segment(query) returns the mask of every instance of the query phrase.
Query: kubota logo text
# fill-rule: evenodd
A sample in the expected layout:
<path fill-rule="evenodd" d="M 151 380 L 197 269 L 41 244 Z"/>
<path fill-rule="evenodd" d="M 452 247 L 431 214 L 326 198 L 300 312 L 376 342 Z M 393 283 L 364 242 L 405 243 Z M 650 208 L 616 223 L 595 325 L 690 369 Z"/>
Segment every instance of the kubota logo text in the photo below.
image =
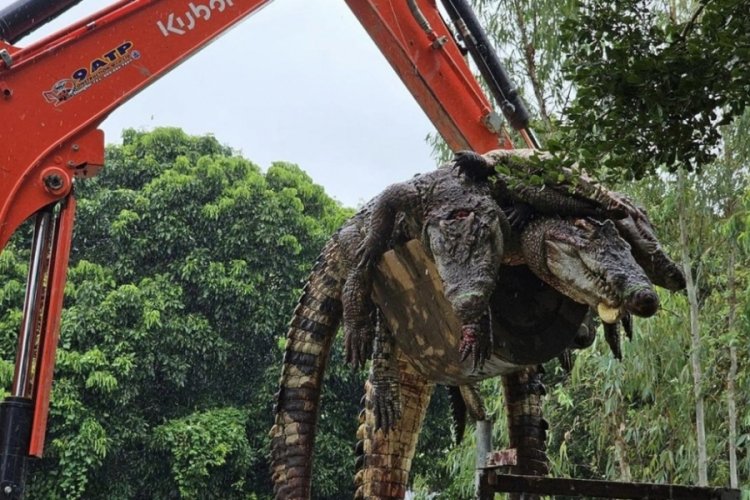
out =
<path fill-rule="evenodd" d="M 165 38 L 171 34 L 182 35 L 191 30 L 195 27 L 198 20 L 208 21 L 211 17 L 212 11 L 216 10 L 222 12 L 228 7 L 233 7 L 233 0 L 210 0 L 207 6 L 203 4 L 196 4 L 191 1 L 188 5 L 188 10 L 182 15 L 177 15 L 170 13 L 165 21 L 159 21 L 156 23 Z"/>

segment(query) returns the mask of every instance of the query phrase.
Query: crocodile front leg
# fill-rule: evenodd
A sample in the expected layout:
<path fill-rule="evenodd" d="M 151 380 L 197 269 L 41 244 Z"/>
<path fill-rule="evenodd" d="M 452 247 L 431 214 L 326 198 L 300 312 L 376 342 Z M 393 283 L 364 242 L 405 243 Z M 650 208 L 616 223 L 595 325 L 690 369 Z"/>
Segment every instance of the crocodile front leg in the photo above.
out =
<path fill-rule="evenodd" d="M 447 386 L 452 417 L 452 427 L 454 442 L 457 446 L 462 441 L 465 429 L 467 412 L 474 421 L 487 420 L 486 412 L 483 401 L 479 392 L 479 384 L 468 384 L 460 386 Z"/>
<path fill-rule="evenodd" d="M 360 426 L 357 432 L 357 471 L 355 482 L 357 487 L 355 498 L 401 499 L 405 496 L 409 473 L 418 438 L 434 385 L 418 374 L 406 361 L 400 358 L 398 363 L 403 413 L 392 429 L 386 434 L 381 430 L 375 431 L 375 415 L 373 409 L 373 385 L 368 381 L 366 385 L 365 408 L 360 416 Z"/>
<path fill-rule="evenodd" d="M 419 213 L 421 207 L 419 195 L 413 183 L 408 182 L 389 185 L 373 203 L 368 231 L 357 252 L 359 260 L 358 266 L 367 271 L 371 270 L 378 262 L 387 248 L 387 244 L 393 233 L 399 212 L 413 215 Z"/>
<path fill-rule="evenodd" d="M 462 336 L 459 345 L 459 352 L 461 362 L 471 358 L 473 371 L 480 370 L 484 364 L 492 355 L 493 343 L 490 314 L 484 314 L 478 324 L 472 324 L 464 325 L 461 332 Z"/>
<path fill-rule="evenodd" d="M 345 335 L 345 350 L 347 362 L 354 368 L 364 368 L 366 361 L 372 356 L 373 344 L 375 333 L 375 307 L 371 297 L 371 283 L 370 272 L 359 268 L 354 268 L 349 273 L 344 283 L 342 293 L 343 315 L 343 324 Z"/>
<path fill-rule="evenodd" d="M 503 377 L 503 382 L 510 442 L 510 447 L 517 449 L 518 464 L 511 469 L 514 474 L 531 475 L 546 475 L 549 471 L 549 462 L 546 453 L 546 432 L 549 424 L 542 418 L 542 396 L 546 393 L 539 373 L 536 368 L 528 368 L 521 371 Z M 511 494 L 508 498 L 515 500 L 522 498 L 526 500 L 538 499 L 539 496 Z"/>
<path fill-rule="evenodd" d="M 605 339 L 610 348 L 613 355 L 617 360 L 622 360 L 622 354 L 620 334 L 619 323 L 615 322 L 616 323 L 603 323 Z"/>

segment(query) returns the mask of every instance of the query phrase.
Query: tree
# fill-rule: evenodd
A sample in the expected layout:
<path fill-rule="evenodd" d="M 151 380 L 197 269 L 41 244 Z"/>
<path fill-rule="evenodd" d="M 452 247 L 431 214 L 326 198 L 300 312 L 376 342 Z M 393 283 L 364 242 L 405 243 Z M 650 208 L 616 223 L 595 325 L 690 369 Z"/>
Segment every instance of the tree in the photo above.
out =
<path fill-rule="evenodd" d="M 688 226 L 687 222 L 689 201 L 687 200 L 688 190 L 686 183 L 686 173 L 681 169 L 678 173 L 678 210 L 682 268 L 686 279 L 686 289 L 688 297 L 690 320 L 691 344 L 691 365 L 693 376 L 693 392 L 695 397 L 696 429 L 696 436 L 698 452 L 698 485 L 705 487 L 708 483 L 708 461 L 706 449 L 704 399 L 702 393 L 701 338 L 699 321 L 700 307 L 698 300 L 696 279 L 693 275 L 693 263 L 690 256 Z"/>
<path fill-rule="evenodd" d="M 536 90 L 572 87 L 572 105 L 547 107 L 552 129 L 542 128 L 542 142 L 559 151 L 565 162 L 578 161 L 605 180 L 629 182 L 610 185 L 627 192 L 646 205 L 663 241 L 679 256 L 679 218 L 674 173 L 681 165 L 702 175 L 687 175 L 685 194 L 692 200 L 683 212 L 691 274 L 696 277 L 693 289 L 700 314 L 701 350 L 691 350 L 687 299 L 681 295 L 661 295 L 662 312 L 652 319 L 637 322 L 634 341 L 623 346 L 625 361 L 617 363 L 599 338 L 591 349 L 579 353 L 573 373 L 566 380 L 553 365 L 548 368 L 547 384 L 552 385 L 544 413 L 551 424 L 549 448 L 555 475 L 693 483 L 699 454 L 693 418 L 695 411 L 694 395 L 704 400 L 706 456 L 721 457 L 729 450 L 730 459 L 707 462 L 706 478 L 713 484 L 732 483 L 734 461 L 741 479 L 748 468 L 743 387 L 748 383 L 742 360 L 745 351 L 732 348 L 747 341 L 745 255 L 737 251 L 734 279 L 727 271 L 732 241 L 744 238 L 747 157 L 737 153 L 748 140 L 748 128 L 741 116 L 748 97 L 748 14 L 738 0 L 698 2 L 679 0 L 620 2 L 589 0 L 559 4 L 559 12 L 534 13 L 539 2 L 474 0 L 484 15 L 510 70 L 538 113 L 537 123 L 546 123 Z M 551 55 L 558 61 L 567 59 L 563 74 L 531 79 L 529 61 L 542 61 Z M 471 463 L 471 451 L 463 447 L 447 457 L 445 466 L 452 469 Z M 703 377 L 693 380 L 688 354 L 699 353 Z M 731 448 L 737 443 L 737 460 L 731 460 Z M 722 131 L 718 125 L 735 121 L 732 127 Z M 734 304 L 737 316 L 732 316 L 729 304 Z M 547 45 L 547 40 L 560 43 L 558 47 Z"/>
<path fill-rule="evenodd" d="M 596 164 L 601 172 L 627 178 L 637 178 L 660 171 L 677 172 L 677 211 L 682 261 L 687 280 L 691 338 L 691 365 L 695 402 L 698 484 L 708 484 L 708 471 L 702 354 L 704 348 L 698 316 L 706 306 L 699 301 L 701 270 L 708 240 L 702 239 L 703 249 L 695 249 L 690 240 L 695 237 L 695 228 L 689 226 L 688 219 L 696 209 L 694 192 L 701 191 L 705 204 L 700 204 L 704 218 L 712 218 L 710 211 L 721 198 L 710 198 L 702 180 L 692 179 L 688 187 L 686 170 L 705 171 L 723 145 L 718 125 L 728 123 L 740 116 L 747 105 L 750 85 L 750 61 L 745 46 L 750 17 L 740 1 L 697 2 L 690 16 L 682 16 L 675 2 L 669 2 L 667 16 L 651 2 L 602 2 L 594 0 L 583 3 L 579 18 L 569 23 L 566 41 L 572 54 L 569 73 L 576 87 L 576 99 L 568 111 L 569 126 L 562 142 L 584 164 Z M 730 367 L 727 385 L 733 389 L 733 375 Z M 730 422 L 736 418 L 729 403 Z M 734 198 L 725 191 L 720 196 Z"/>
<path fill-rule="evenodd" d="M 690 170 L 700 168 L 715 158 L 720 140 L 718 125 L 729 123 L 743 112 L 750 99 L 750 16 L 742 0 L 706 0 L 698 2 L 691 16 L 683 20 L 677 15 L 675 2 L 670 2 L 668 16 L 650 0 L 625 1 L 581 0 L 579 15 L 563 25 L 563 41 L 568 54 L 567 73 L 575 88 L 575 99 L 566 112 L 565 134 L 560 145 L 588 167 L 605 167 L 608 173 L 637 179 L 663 165 L 671 172 L 682 166 Z"/>
<path fill-rule="evenodd" d="M 177 492 L 184 498 L 246 498 L 252 493 L 266 497 L 270 491 L 267 433 L 272 423 L 271 409 L 282 352 L 279 346 L 301 285 L 325 240 L 351 212 L 343 209 L 294 164 L 275 163 L 265 173 L 210 136 L 191 137 L 176 129 L 159 129 L 149 133 L 125 131 L 123 145 L 107 148 L 107 167 L 99 177 L 78 185 L 79 210 L 66 295 L 45 459 L 36 464 L 30 478 L 30 498 L 172 498 Z M 362 376 L 341 369 L 329 376 L 336 404 L 323 405 L 315 489 L 332 499 L 347 493 L 340 485 L 350 484 L 353 471 L 341 466 L 355 431 Z M 9 383 L 23 291 L 25 253 L 12 243 L 0 258 L 1 293 L 0 342 L 0 378 Z"/>
<path fill-rule="evenodd" d="M 722 210 L 726 223 L 722 228 L 729 247 L 726 270 L 727 280 L 727 342 L 729 346 L 729 366 L 726 379 L 728 428 L 728 445 L 730 486 L 735 488 L 739 485 L 737 457 L 738 418 L 736 401 L 737 399 L 738 355 L 737 348 L 741 329 L 738 324 L 739 318 L 738 310 L 741 306 L 741 301 L 738 295 L 742 288 L 740 278 L 738 279 L 737 262 L 747 251 L 746 229 L 747 201 L 742 192 L 737 193 L 737 175 L 747 179 L 747 163 L 750 158 L 750 138 L 746 133 L 750 118 L 750 113 L 746 112 L 734 124 L 725 131 L 725 148 L 722 162 L 732 174 L 724 177 L 730 184 L 727 192 L 736 192 L 735 196 L 728 196 L 722 200 Z"/>
<path fill-rule="evenodd" d="M 560 27 L 565 20 L 575 15 L 578 8 L 577 2 L 568 0 L 563 1 L 547 0 L 534 1 L 524 0 L 475 0 L 474 3 L 489 35 L 496 44 L 496 49 L 513 80 L 527 97 L 533 114 L 544 131 L 551 130 L 569 101 L 572 89 L 571 83 L 563 76 L 562 65 L 564 58 Z"/>

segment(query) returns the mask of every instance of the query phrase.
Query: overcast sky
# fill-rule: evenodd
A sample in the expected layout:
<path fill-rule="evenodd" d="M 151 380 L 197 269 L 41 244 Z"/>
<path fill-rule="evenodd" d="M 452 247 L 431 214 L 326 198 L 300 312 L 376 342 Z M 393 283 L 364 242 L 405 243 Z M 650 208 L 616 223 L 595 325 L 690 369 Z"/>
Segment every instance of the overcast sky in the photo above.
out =
<path fill-rule="evenodd" d="M 212 133 L 220 141 L 240 151 L 247 158 L 265 168 L 273 161 L 282 160 L 297 163 L 332 196 L 348 206 L 355 206 L 370 199 L 388 185 L 435 167 L 424 137 L 435 129 L 342 0 L 275 0 L 115 111 L 103 124 L 108 143 L 119 142 L 122 129 L 131 127 L 146 130 L 159 126 L 177 126 L 192 134 Z M 19 43 L 23 46 L 113 2 L 106 0 L 85 0 L 64 15 Z"/>

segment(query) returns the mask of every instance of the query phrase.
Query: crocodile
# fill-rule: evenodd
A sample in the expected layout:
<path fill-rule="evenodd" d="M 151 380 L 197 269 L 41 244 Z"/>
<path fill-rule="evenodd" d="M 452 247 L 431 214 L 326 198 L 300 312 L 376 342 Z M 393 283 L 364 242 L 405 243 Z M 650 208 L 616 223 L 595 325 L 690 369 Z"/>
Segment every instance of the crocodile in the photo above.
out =
<path fill-rule="evenodd" d="M 357 448 L 364 451 L 356 462 L 361 468 L 357 475 L 360 496 L 385 498 L 402 496 L 405 483 L 399 482 L 409 464 L 409 457 L 388 450 L 401 450 L 416 437 L 403 431 L 419 425 L 424 414 L 415 412 L 414 407 L 430 394 L 431 386 L 424 383 L 463 384 L 462 390 L 475 381 L 495 375 L 503 375 L 510 446 L 517 449 L 518 463 L 512 471 L 522 474 L 547 474 L 548 468 L 545 451 L 545 439 L 548 426 L 541 413 L 541 399 L 545 391 L 535 366 L 557 353 L 548 349 L 546 359 L 538 345 L 568 339 L 561 346 L 585 347 L 590 341 L 588 323 L 583 332 L 577 326 L 587 323 L 589 309 L 604 311 L 606 321 L 616 321 L 619 315 L 632 314 L 647 317 L 657 312 L 658 298 L 645 273 L 634 260 L 629 247 L 620 237 L 611 221 L 598 222 L 594 220 L 542 218 L 528 224 L 521 237 L 525 265 L 501 270 L 496 296 L 492 300 L 494 324 L 511 330 L 512 337 L 520 342 L 518 347 L 508 343 L 508 333 L 500 333 L 496 356 L 488 361 L 489 371 L 478 374 L 461 369 L 450 347 L 457 339 L 445 338 L 442 343 L 428 333 L 430 327 L 398 332 L 395 336 L 400 353 L 399 370 L 407 373 L 401 377 L 403 408 L 409 408 L 391 434 L 379 434 L 373 384 L 368 385 L 368 404 L 361 418 L 359 435 L 364 441 Z M 393 321 L 403 326 L 417 324 L 425 309 L 419 306 L 407 305 L 401 321 Z M 529 277 L 529 270 L 561 292 L 556 299 L 538 292 L 540 286 Z M 461 398 L 453 398 L 454 424 L 459 430 L 463 425 Z M 577 311 L 563 301 L 570 296 L 583 303 Z M 431 356 L 424 355 L 424 345 L 429 345 L 436 353 Z M 472 404 L 480 409 L 469 413 L 482 414 L 481 401 Z M 398 470 L 393 474 L 382 463 L 390 464 Z M 512 361 L 516 366 L 503 366 L 502 361 Z M 560 326 L 565 319 L 571 324 L 567 329 Z M 391 303 L 390 313 L 399 305 Z"/>
<path fill-rule="evenodd" d="M 372 355 L 372 345 L 378 345 L 378 355 L 374 361 L 374 384 L 380 395 L 380 415 L 386 415 L 382 427 L 390 427 L 400 414 L 399 382 L 391 360 L 387 359 L 391 342 L 386 329 L 377 329 L 379 312 L 371 300 L 372 278 L 375 264 L 385 250 L 412 240 L 419 240 L 429 247 L 445 290 L 445 296 L 460 322 L 461 341 L 456 351 L 463 361 L 471 357 L 471 370 L 479 370 L 492 351 L 492 335 L 488 319 L 489 303 L 499 272 L 510 227 L 503 213 L 491 195 L 489 184 L 450 168 L 440 168 L 404 182 L 390 186 L 341 227 L 325 246 L 304 289 L 289 329 L 278 398 L 277 424 L 274 428 L 273 474 L 278 487 L 283 476 L 284 484 L 277 488 L 279 498 L 305 497 L 310 474 L 309 457 L 322 375 L 330 345 L 339 321 L 343 323 L 347 361 L 355 367 L 362 366 Z M 291 436 L 300 437 L 300 442 L 286 444 Z"/>
<path fill-rule="evenodd" d="M 457 348 L 462 361 L 470 357 L 472 369 L 477 370 L 490 355 L 492 338 L 487 304 L 495 284 L 495 280 L 501 261 L 512 257 L 505 255 L 510 228 L 504 214 L 493 200 L 488 184 L 448 168 L 442 169 L 390 186 L 343 227 L 339 233 L 347 268 L 342 290 L 343 320 L 347 361 L 355 367 L 362 366 L 372 356 L 372 365 L 376 423 L 379 428 L 390 429 L 401 412 L 397 368 L 391 356 L 393 339 L 387 330 L 375 328 L 379 312 L 371 301 L 372 269 L 386 248 L 418 237 L 431 254 L 451 306 L 461 320 L 462 339 Z"/>
<path fill-rule="evenodd" d="M 589 216 L 596 218 L 613 220 L 620 234 L 630 245 L 634 257 L 654 284 L 671 291 L 677 291 L 685 288 L 685 277 L 679 265 L 672 261 L 660 245 L 653 226 L 645 210 L 625 195 L 609 190 L 575 165 L 564 169 L 551 179 L 546 179 L 546 169 L 543 164 L 554 158 L 550 153 L 531 149 L 498 149 L 482 154 L 471 151 L 460 151 L 456 153 L 453 164 L 456 169 L 476 179 L 493 177 L 493 195 L 500 205 L 518 213 L 513 216 L 516 227 L 521 227 L 532 215 Z M 535 175 L 542 182 L 537 184 L 522 181 Z"/>
<path fill-rule="evenodd" d="M 471 151 L 458 151 L 454 159 L 454 168 L 467 173 L 476 179 L 493 177 L 493 196 L 508 214 L 509 221 L 516 230 L 538 215 L 564 215 L 589 216 L 600 219 L 611 218 L 620 234 L 630 245 L 633 256 L 654 284 L 671 291 L 678 291 L 685 288 L 685 277 L 679 265 L 672 261 L 660 245 L 653 226 L 645 210 L 623 194 L 611 191 L 593 179 L 576 165 L 556 171 L 551 180 L 543 163 L 553 158 L 550 153 L 531 149 L 518 149 L 512 150 L 498 149 L 482 154 Z M 632 339 L 632 325 L 631 316 L 626 310 L 618 322 L 603 322 L 605 338 L 615 358 L 622 359 L 620 343 L 620 322 L 628 339 Z M 560 359 L 564 367 L 570 368 L 570 352 L 563 352 Z M 522 181 L 534 176 L 542 182 L 530 183 Z"/>
<path fill-rule="evenodd" d="M 537 150 L 496 150 L 483 155 L 470 151 L 457 152 L 452 167 L 475 180 L 488 179 L 492 173 L 496 173 L 492 187 L 492 196 L 503 209 L 509 224 L 518 231 L 536 215 L 575 216 L 614 221 L 617 231 L 630 242 L 633 255 L 655 284 L 671 290 L 684 289 L 684 277 L 679 267 L 668 257 L 659 244 L 647 214 L 624 195 L 610 191 L 581 172 L 574 169 L 564 169 L 562 175 L 541 186 L 519 182 L 520 179 L 545 172 L 539 162 L 547 161 L 551 156 Z M 387 352 L 381 353 L 375 352 L 373 361 L 376 425 L 387 430 L 398 416 L 399 406 L 398 385 L 393 364 L 389 365 L 387 360 L 392 349 L 382 340 L 393 338 L 386 331 L 378 344 Z M 390 209 L 378 211 L 378 224 L 372 224 L 365 240 L 361 243 L 360 252 L 368 255 L 362 260 L 371 263 L 378 259 L 392 230 L 398 209 L 408 205 L 407 189 L 399 185 L 380 199 L 380 206 L 390 205 Z M 619 313 L 603 302 L 595 305 L 594 310 L 604 318 L 614 315 L 621 321 L 603 320 L 605 337 L 615 357 L 621 359 L 619 322 L 621 322 L 628 338 L 632 338 L 631 312 L 623 308 Z M 474 357 L 474 368 L 484 362 L 489 344 L 487 336 L 475 342 L 467 342 L 470 332 L 462 340 L 459 350 L 465 353 L 467 344 L 485 346 Z M 564 368 L 572 368 L 570 350 L 564 350 L 559 357 Z M 359 352 L 370 351 L 369 336 L 360 336 Z M 515 173 L 511 176 L 498 173 L 497 166 L 512 168 Z M 370 281 L 358 290 L 369 299 Z M 462 240 L 455 235 L 449 235 L 450 241 Z M 613 233 L 612 222 L 608 222 L 609 231 Z M 461 404 L 454 391 L 455 404 Z M 511 259 L 506 248 L 506 260 Z M 465 268 L 458 267 L 458 271 L 463 273 Z M 455 262 L 455 254 L 450 257 Z"/>
<path fill-rule="evenodd" d="M 462 361 L 471 356 L 473 369 L 480 367 L 491 351 L 491 337 L 487 317 L 487 303 L 493 289 L 510 233 L 510 226 L 504 214 L 492 197 L 489 185 L 459 171 L 444 167 L 437 170 L 388 187 L 353 221 L 357 232 L 351 240 L 359 240 L 357 251 L 359 263 L 351 273 L 356 276 L 365 275 L 365 279 L 348 280 L 356 283 L 356 293 L 370 297 L 372 269 L 389 246 L 413 239 L 419 239 L 431 253 L 444 286 L 445 295 L 461 322 L 462 341 L 459 346 Z M 347 353 L 359 352 L 353 357 L 355 366 L 368 357 L 373 333 L 358 334 L 366 329 L 351 328 L 352 335 L 348 333 L 345 302 L 344 330 L 351 341 L 347 342 Z M 361 320 L 367 315 L 360 313 L 356 316 Z M 362 320 L 359 325 L 371 325 Z M 366 310 L 372 316 L 372 307 Z M 345 284 L 345 291 L 351 288 Z M 398 240 L 394 242 L 394 233 Z"/>
<path fill-rule="evenodd" d="M 587 305 L 603 311 L 606 320 L 612 322 L 629 313 L 648 317 L 657 311 L 658 299 L 644 271 L 636 262 L 611 221 L 602 222 L 538 217 L 523 229 L 520 245 L 526 264 L 494 272 L 493 314 L 504 309 L 503 304 L 509 297 L 518 296 L 527 301 L 509 311 L 537 310 L 539 306 L 555 314 L 538 314 L 543 321 L 531 326 L 553 340 L 556 336 L 562 314 L 570 325 L 564 333 L 572 338 L 586 315 Z M 462 328 L 454 329 L 437 359 L 428 359 L 413 348 L 424 331 L 418 327 L 409 332 L 395 332 L 396 350 L 388 354 L 397 365 L 393 373 L 398 379 L 402 414 L 389 433 L 378 430 L 375 408 L 376 383 L 371 378 L 366 387 L 366 408 L 361 417 L 362 424 L 358 432 L 361 470 L 357 473 L 358 495 L 364 497 L 399 498 L 403 496 L 414 448 L 434 383 L 465 387 L 484 378 L 503 374 L 507 391 L 516 395 L 508 399 L 508 420 L 517 430 L 511 433 L 511 444 L 521 448 L 531 472 L 544 473 L 544 424 L 540 411 L 541 385 L 532 367 L 539 363 L 538 359 L 509 360 L 502 350 L 503 343 L 492 344 L 492 352 L 481 369 L 468 369 L 462 363 L 463 354 L 452 347 L 463 343 Z M 327 243 L 311 274 L 290 324 L 272 432 L 272 472 L 277 498 L 308 498 L 310 493 L 311 456 L 322 376 L 342 310 L 342 293 L 353 262 L 360 258 L 356 271 L 367 275 L 374 257 L 362 255 L 362 221 L 373 211 L 367 207 L 359 221 L 347 227 L 357 227 L 360 236 L 356 251 L 351 243 L 342 240 L 342 230 Z M 501 315 L 492 325 L 493 338 L 505 322 L 511 331 L 529 326 Z M 409 222 L 386 212 L 401 242 L 419 234 L 395 228 Z M 505 255 L 497 245 L 490 245 L 499 264 Z M 556 294 L 551 310 L 549 298 L 532 303 L 544 293 Z M 399 308 L 412 309 L 410 304 L 391 304 L 383 313 Z M 585 280 L 566 271 L 572 268 L 584 270 Z M 441 216 L 469 216 L 453 208 Z M 549 282 L 544 292 L 530 279 Z M 462 262 L 465 274 L 472 271 L 471 262 Z M 495 297 L 499 290 L 505 293 L 500 300 Z M 520 270 L 521 278 L 509 279 Z M 388 323 L 381 318 L 376 323 Z"/>
<path fill-rule="evenodd" d="M 344 323 L 347 357 L 354 366 L 364 366 L 364 360 L 373 354 L 373 362 L 376 426 L 389 430 L 400 411 L 396 366 L 390 359 L 392 335 L 381 331 L 379 342 L 373 343 L 376 312 L 371 302 L 371 270 L 388 246 L 399 217 L 412 217 L 425 209 L 418 206 L 424 201 L 436 208 L 431 213 L 441 219 L 439 224 L 423 225 L 423 240 L 429 252 L 436 247 L 434 257 L 448 297 L 460 318 L 480 318 L 480 323 L 463 321 L 462 340 L 458 347 L 463 360 L 471 354 L 474 370 L 481 366 L 492 351 L 489 316 L 485 313 L 487 287 L 474 284 L 477 275 L 482 281 L 489 277 L 486 254 L 481 257 L 482 266 L 475 268 L 466 265 L 467 257 L 474 254 L 477 247 L 486 247 L 486 243 L 476 243 L 477 230 L 472 223 L 474 213 L 459 206 L 454 199 L 421 194 L 413 181 L 390 186 L 372 205 L 365 236 L 358 248 L 359 265 L 351 271 L 344 288 Z M 612 193 L 582 174 L 566 171 L 556 185 L 542 189 L 500 176 L 492 185 L 491 195 L 503 209 L 501 220 L 507 248 L 508 228 L 522 229 L 531 210 L 540 214 L 587 216 L 626 220 L 623 232 L 634 232 L 636 249 L 656 247 L 652 255 L 665 256 L 652 232 L 645 239 L 637 221 L 650 224 L 645 214 L 624 196 Z M 521 173 L 529 176 L 528 161 L 539 153 L 533 150 L 498 150 L 482 155 L 469 151 L 458 152 L 451 167 L 474 180 L 487 180 L 496 165 L 510 162 L 518 169 L 518 162 L 524 164 L 527 171 Z M 619 330 L 617 325 L 607 321 L 605 325 L 606 338 L 619 358 Z M 626 311 L 621 317 L 628 333 L 630 313 Z M 454 196 L 459 191 L 452 188 L 443 190 L 445 195 Z M 570 361 L 570 353 L 564 352 L 561 359 Z M 356 325 L 346 319 L 357 318 Z M 372 350 L 373 346 L 379 347 L 382 352 Z M 667 257 L 660 262 L 672 263 Z M 347 306 L 346 301 L 358 307 Z M 466 276 L 471 280 L 467 287 Z M 347 315 L 347 310 L 357 312 Z"/>

